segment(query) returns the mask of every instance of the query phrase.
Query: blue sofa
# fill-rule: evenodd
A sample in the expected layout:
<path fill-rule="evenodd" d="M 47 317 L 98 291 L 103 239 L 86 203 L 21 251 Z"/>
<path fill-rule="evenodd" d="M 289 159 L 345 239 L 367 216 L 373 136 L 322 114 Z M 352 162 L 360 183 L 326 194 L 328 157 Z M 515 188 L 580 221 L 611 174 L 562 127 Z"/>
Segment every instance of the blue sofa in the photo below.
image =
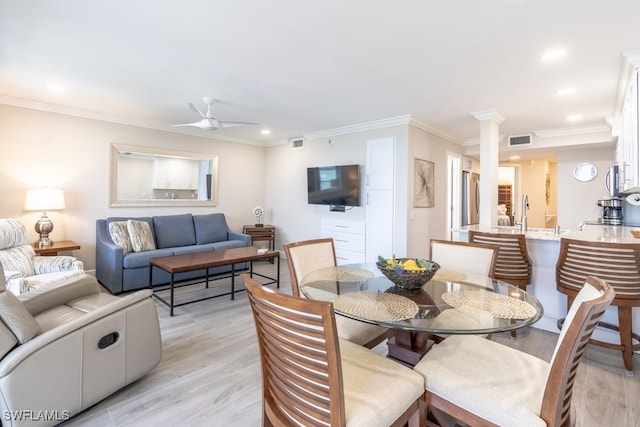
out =
<path fill-rule="evenodd" d="M 97 220 L 96 229 L 96 276 L 99 282 L 114 294 L 149 287 L 149 277 L 150 259 L 157 257 L 251 246 L 251 236 L 230 231 L 223 213 L 213 214 L 199 215 L 186 214 L 131 218 L 123 217 L 113 217 Z M 109 224 L 113 222 L 127 221 L 128 219 L 147 222 L 153 235 L 156 249 L 125 253 L 123 247 L 114 243 L 109 230 Z M 169 283 L 171 275 L 157 268 L 153 272 L 153 286 Z M 206 270 L 176 274 L 175 280 L 184 280 L 206 276 Z M 231 265 L 209 269 L 209 273 L 213 275 L 231 271 Z M 248 268 L 246 262 L 235 266 L 236 270 Z"/>

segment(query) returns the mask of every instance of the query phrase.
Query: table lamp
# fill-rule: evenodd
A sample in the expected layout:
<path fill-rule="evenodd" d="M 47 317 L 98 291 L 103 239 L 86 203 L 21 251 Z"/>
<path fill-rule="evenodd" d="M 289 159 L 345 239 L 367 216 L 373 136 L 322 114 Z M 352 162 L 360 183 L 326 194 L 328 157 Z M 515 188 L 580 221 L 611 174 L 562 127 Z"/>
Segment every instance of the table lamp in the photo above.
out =
<path fill-rule="evenodd" d="M 27 191 L 24 208 L 26 210 L 42 210 L 42 216 L 39 221 L 35 224 L 35 230 L 40 236 L 38 243 L 40 248 L 50 247 L 53 243 L 49 238 L 49 234 L 53 229 L 53 224 L 47 216 L 47 210 L 57 210 L 65 208 L 64 194 L 62 189 L 46 188 L 40 188 L 36 189 L 30 189 Z"/>

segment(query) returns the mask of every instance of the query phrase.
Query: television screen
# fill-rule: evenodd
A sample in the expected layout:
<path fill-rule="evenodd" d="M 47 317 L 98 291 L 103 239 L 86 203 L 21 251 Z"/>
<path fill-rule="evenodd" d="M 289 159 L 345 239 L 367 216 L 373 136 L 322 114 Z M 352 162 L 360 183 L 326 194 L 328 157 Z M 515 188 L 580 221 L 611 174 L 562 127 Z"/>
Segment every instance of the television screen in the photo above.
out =
<path fill-rule="evenodd" d="M 316 204 L 340 206 L 360 206 L 360 176 L 359 165 L 343 165 L 341 166 L 311 167 L 307 169 L 308 193 L 308 204 Z"/>

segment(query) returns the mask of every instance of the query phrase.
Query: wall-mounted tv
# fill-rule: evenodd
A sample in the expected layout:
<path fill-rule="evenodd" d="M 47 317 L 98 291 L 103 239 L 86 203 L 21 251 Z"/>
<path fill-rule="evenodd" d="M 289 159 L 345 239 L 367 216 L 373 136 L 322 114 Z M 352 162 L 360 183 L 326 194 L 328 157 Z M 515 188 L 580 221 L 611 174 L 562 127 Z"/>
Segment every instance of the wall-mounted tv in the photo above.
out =
<path fill-rule="evenodd" d="M 348 165 L 317 167 L 307 168 L 308 196 L 308 204 L 316 204 L 338 206 L 360 206 L 361 202 L 360 179 L 360 169 L 358 164 L 353 165 Z"/>

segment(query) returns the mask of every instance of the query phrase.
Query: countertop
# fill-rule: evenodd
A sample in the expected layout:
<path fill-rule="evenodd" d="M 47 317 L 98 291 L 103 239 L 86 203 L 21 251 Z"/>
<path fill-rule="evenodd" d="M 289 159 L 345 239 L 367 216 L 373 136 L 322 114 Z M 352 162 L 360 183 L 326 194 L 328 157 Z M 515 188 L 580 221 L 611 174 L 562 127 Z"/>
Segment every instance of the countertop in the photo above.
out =
<path fill-rule="evenodd" d="M 640 227 L 617 226 L 605 225 L 585 225 L 582 230 L 573 230 L 565 228 L 561 228 L 560 233 L 556 234 L 554 229 L 529 227 L 525 234 L 527 239 L 554 241 L 559 241 L 561 237 L 590 241 L 630 243 L 640 244 L 640 239 L 635 239 L 629 230 L 640 229 Z M 470 225 L 452 231 L 459 233 L 467 233 L 469 230 L 493 233 L 504 233 L 521 234 L 519 226 L 499 226 L 477 225 Z"/>

